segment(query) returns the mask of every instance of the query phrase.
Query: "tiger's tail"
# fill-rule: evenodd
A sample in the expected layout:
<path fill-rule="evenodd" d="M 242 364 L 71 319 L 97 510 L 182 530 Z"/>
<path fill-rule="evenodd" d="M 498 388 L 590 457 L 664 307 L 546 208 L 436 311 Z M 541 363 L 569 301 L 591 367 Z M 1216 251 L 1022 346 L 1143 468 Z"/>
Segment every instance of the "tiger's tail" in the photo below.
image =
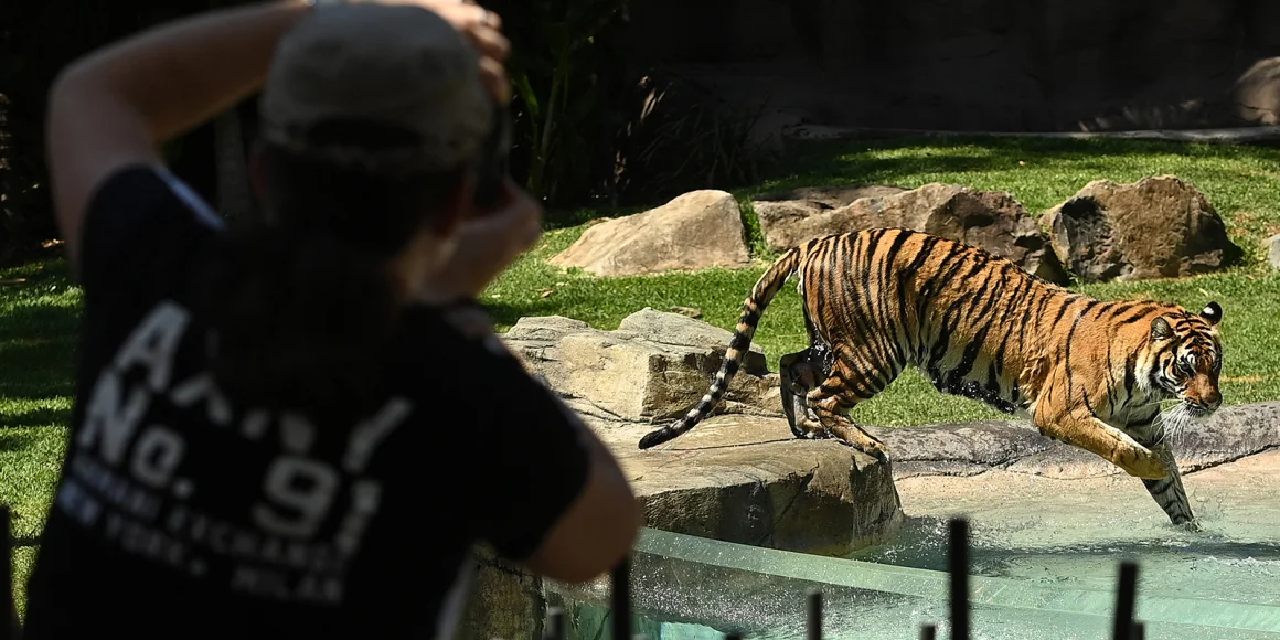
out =
<path fill-rule="evenodd" d="M 644 436 L 639 443 L 639 449 L 648 449 L 683 435 L 709 414 L 723 397 L 733 377 L 739 369 L 752 341 L 762 314 L 782 286 L 799 268 L 801 247 L 793 247 L 777 259 L 756 283 L 750 296 L 746 299 L 732 339 L 724 356 L 724 361 L 709 390 L 697 405 L 684 416 L 672 424 L 653 431 Z"/>

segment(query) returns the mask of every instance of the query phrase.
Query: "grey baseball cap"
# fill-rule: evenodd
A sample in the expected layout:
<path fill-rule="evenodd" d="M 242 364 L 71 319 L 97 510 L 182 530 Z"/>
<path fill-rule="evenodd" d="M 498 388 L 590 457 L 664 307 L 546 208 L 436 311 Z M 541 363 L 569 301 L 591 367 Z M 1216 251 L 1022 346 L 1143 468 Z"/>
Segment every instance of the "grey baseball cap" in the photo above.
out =
<path fill-rule="evenodd" d="M 417 6 L 356 2 L 318 4 L 279 41 L 261 97 L 260 114 L 264 140 L 309 157 L 344 164 L 357 164 L 374 171 L 425 171 L 452 169 L 475 158 L 492 125 L 494 101 L 480 80 L 479 54 L 463 34 L 433 12 Z M 361 120 L 403 128 L 420 136 L 420 144 L 389 149 L 350 144 L 342 147 L 318 144 L 307 135 L 313 125 L 330 119 Z"/>

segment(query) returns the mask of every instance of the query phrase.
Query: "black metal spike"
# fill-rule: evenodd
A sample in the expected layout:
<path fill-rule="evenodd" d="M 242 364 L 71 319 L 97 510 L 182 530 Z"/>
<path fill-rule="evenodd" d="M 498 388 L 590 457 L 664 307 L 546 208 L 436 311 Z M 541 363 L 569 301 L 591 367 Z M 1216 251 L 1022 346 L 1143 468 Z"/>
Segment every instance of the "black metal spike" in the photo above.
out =
<path fill-rule="evenodd" d="M 1120 563 L 1120 570 L 1116 609 L 1114 615 L 1113 640 L 1133 640 L 1133 631 L 1135 602 L 1138 567 L 1136 563 L 1129 561 L 1125 561 Z"/>
<path fill-rule="evenodd" d="M 613 570 L 611 574 L 611 609 L 613 620 L 613 640 L 633 640 L 632 621 L 632 608 L 630 588 L 630 567 L 631 559 L 627 556 Z"/>
<path fill-rule="evenodd" d="M 821 591 L 817 589 L 813 589 L 809 591 L 808 600 L 808 628 L 807 640 L 821 640 L 823 633 L 823 595 Z"/>
<path fill-rule="evenodd" d="M 1131 635 L 1130 640 L 1145 640 L 1145 630 L 1144 623 L 1137 621 L 1133 621 L 1131 628 Z"/>
<path fill-rule="evenodd" d="M 0 606 L 3 611 L 3 620 L 0 624 L 0 637 L 4 640 L 10 640 L 18 635 L 18 622 L 14 595 L 11 520 L 10 506 L 6 504 L 0 504 L 0 543 L 3 556 L 0 560 L 0 567 L 3 571 L 3 601 Z"/>
<path fill-rule="evenodd" d="M 970 569 L 969 522 L 964 518 L 956 518 L 949 521 L 949 541 L 948 564 L 950 576 L 949 604 L 951 621 L 951 640 L 970 640 L 970 604 L 969 573 Z"/>
<path fill-rule="evenodd" d="M 919 636 L 919 640 L 936 640 L 937 636 L 937 626 L 932 623 L 925 623 L 921 625 Z"/>
<path fill-rule="evenodd" d="M 740 631 L 731 631 L 725 634 L 725 640 L 744 640 L 744 634 Z"/>
<path fill-rule="evenodd" d="M 565 613 L 563 609 L 559 607 L 550 607 L 547 611 L 547 619 L 545 624 L 543 637 L 547 640 L 565 640 L 566 636 L 565 619 Z"/>

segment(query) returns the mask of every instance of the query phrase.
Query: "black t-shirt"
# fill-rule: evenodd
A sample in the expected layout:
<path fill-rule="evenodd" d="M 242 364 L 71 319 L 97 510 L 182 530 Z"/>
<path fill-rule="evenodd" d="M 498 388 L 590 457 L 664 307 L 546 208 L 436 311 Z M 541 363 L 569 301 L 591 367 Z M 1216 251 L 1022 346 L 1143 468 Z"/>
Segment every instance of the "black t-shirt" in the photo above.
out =
<path fill-rule="evenodd" d="M 61 478 L 29 586 L 25 634 L 29 639 L 111 636 L 139 638 L 449 638 L 468 594 L 472 545 L 483 540 L 514 561 L 527 558 L 585 485 L 588 462 L 580 424 L 560 400 L 532 379 L 495 338 L 472 337 L 435 309 L 418 306 L 406 310 L 397 355 L 386 361 L 386 403 L 356 424 L 334 424 L 323 416 L 260 410 L 223 395 L 206 372 L 205 327 L 190 300 L 190 275 L 221 233 L 219 218 L 165 169 L 135 166 L 117 172 L 98 189 L 86 217 L 80 258 L 85 307 L 74 418 Z"/>

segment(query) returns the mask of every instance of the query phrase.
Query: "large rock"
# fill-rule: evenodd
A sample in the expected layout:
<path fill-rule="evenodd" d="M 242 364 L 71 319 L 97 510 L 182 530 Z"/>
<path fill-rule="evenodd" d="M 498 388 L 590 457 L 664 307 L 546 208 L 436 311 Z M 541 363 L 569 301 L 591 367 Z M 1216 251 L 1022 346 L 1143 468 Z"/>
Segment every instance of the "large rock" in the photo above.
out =
<path fill-rule="evenodd" d="M 953 184 L 929 183 L 917 189 L 889 195 L 857 199 L 847 205 L 836 207 L 813 201 L 785 202 L 759 202 L 754 205 L 769 248 L 779 251 L 823 235 L 856 231 L 876 227 L 902 227 L 933 234 L 980 247 L 996 255 L 1013 260 L 1027 271 L 1053 282 L 1066 283 L 1066 274 L 1047 239 L 1021 204 L 1006 192 L 980 191 Z"/>
<path fill-rule="evenodd" d="M 588 417 L 619 461 L 644 507 L 646 526 L 725 541 L 826 555 L 842 555 L 887 540 L 900 524 L 902 517 L 890 467 L 849 447 L 830 441 L 794 439 L 784 417 L 723 415 L 707 419 L 685 435 L 656 449 L 640 451 L 635 443 L 654 426 L 645 424 L 609 425 Z"/>
<path fill-rule="evenodd" d="M 1266 252 L 1268 264 L 1274 270 L 1280 270 L 1280 234 L 1276 234 L 1267 239 L 1263 244 L 1264 251 Z"/>
<path fill-rule="evenodd" d="M 480 640 L 540 638 L 546 613 L 543 594 L 544 580 L 496 557 L 488 547 L 482 547 L 477 550 L 478 567 L 472 581 L 472 591 L 456 633 L 456 640 Z"/>
<path fill-rule="evenodd" d="M 1069 269 L 1085 282 L 1188 276 L 1213 271 L 1225 266 L 1241 252 L 1229 239 L 1224 221 L 1201 192 L 1173 176 L 1146 177 L 1135 183 L 1122 184 L 1107 180 L 1093 180 L 1070 199 L 1048 211 L 1044 220 L 1055 249 Z"/>
<path fill-rule="evenodd" d="M 752 206 L 759 220 L 768 246 L 775 251 L 782 251 L 806 239 L 824 234 L 822 223 L 830 221 L 827 213 L 864 198 L 879 198 L 905 192 L 904 188 L 894 186 L 867 184 L 858 185 L 806 187 L 787 191 L 762 194 L 752 197 Z"/>
<path fill-rule="evenodd" d="M 696 270 L 714 267 L 735 268 L 747 265 L 749 261 L 744 229 L 736 199 L 726 191 L 702 190 L 684 194 L 653 210 L 607 221 L 589 227 L 575 243 L 548 261 L 555 265 L 581 268 L 596 276 L 618 276 L 652 274 L 672 270 Z"/>
<path fill-rule="evenodd" d="M 1242 120 L 1266 126 L 1274 126 L 1280 123 L 1280 57 L 1270 57 L 1258 60 L 1236 80 L 1233 89 L 1235 115 Z"/>
<path fill-rule="evenodd" d="M 604 331 L 592 328 L 583 322 L 561 317 L 533 317 L 520 319 L 504 336 L 505 343 L 523 360 L 527 368 L 560 394 L 588 401 L 591 413 L 623 420 L 667 420 L 684 413 L 704 395 L 712 377 L 719 369 L 733 333 L 677 313 L 663 312 L 646 308 L 624 319 L 616 331 Z M 719 411 L 733 413 L 777 414 L 780 406 L 777 374 L 768 373 L 765 356 L 759 347 L 753 344 Z"/>
<path fill-rule="evenodd" d="M 736 542 L 818 553 L 840 554 L 881 540 L 895 528 L 900 518 L 889 467 L 835 441 L 795 440 L 781 412 L 777 375 L 768 373 L 763 353 L 754 345 L 731 386 L 726 406 L 679 439 L 650 450 L 638 450 L 637 442 L 658 423 L 681 416 L 702 397 L 720 366 L 731 333 L 704 322 L 673 313 L 644 309 L 624 319 L 616 331 L 601 331 L 569 318 L 523 318 L 502 337 L 507 345 L 597 431 L 622 464 L 645 507 L 647 526 Z"/>
<path fill-rule="evenodd" d="M 762 204 L 767 209 L 780 205 L 809 206 L 820 209 L 829 209 L 847 205 L 862 198 L 883 197 L 904 192 L 909 190 L 898 186 L 870 184 L 852 184 L 827 186 L 803 187 L 785 191 L 754 195 L 752 201 L 758 212 Z"/>

